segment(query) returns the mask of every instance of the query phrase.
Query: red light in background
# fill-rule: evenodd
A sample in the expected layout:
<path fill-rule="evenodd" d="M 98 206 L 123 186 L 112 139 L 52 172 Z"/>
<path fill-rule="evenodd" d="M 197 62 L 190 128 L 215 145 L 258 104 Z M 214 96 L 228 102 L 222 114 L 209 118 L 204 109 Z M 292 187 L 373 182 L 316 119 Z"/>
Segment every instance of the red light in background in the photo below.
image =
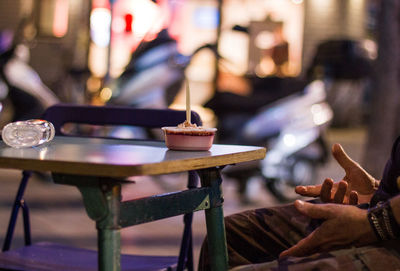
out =
<path fill-rule="evenodd" d="M 130 33 L 132 32 L 133 16 L 132 14 L 125 14 L 124 18 L 125 22 L 125 32 Z"/>

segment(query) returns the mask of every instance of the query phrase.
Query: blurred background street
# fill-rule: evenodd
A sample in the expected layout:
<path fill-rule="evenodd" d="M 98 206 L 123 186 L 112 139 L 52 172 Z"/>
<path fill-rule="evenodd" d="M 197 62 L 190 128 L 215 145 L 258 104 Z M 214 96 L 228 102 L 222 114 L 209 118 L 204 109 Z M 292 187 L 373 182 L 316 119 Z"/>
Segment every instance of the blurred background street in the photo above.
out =
<path fill-rule="evenodd" d="M 80 194 L 75 188 L 54 184 L 49 180 L 44 180 L 36 177 L 29 183 L 26 194 L 26 199 L 31 211 L 32 237 L 34 242 L 42 241 L 59 242 L 66 244 L 88 248 L 96 249 L 96 241 L 97 235 L 94 223 L 88 218 L 82 205 Z M 179 251 L 180 237 L 182 233 L 182 217 L 176 217 L 141 225 L 122 230 L 122 249 L 124 253 L 169 255 L 177 255 Z M 224 214 L 228 215 L 245 209 L 265 207 L 281 204 L 265 187 L 261 180 L 253 180 L 249 186 L 248 193 L 253 202 L 244 206 L 239 199 L 235 182 L 229 179 L 224 179 L 223 188 L 225 201 L 224 206 Z M 162 179 L 152 179 L 146 178 L 138 179 L 137 183 L 128 185 L 122 189 L 125 198 L 141 197 L 145 195 L 166 192 L 173 189 L 185 189 L 185 177 L 177 173 Z M 0 242 L 3 243 L 14 195 L 16 191 L 21 172 L 8 170 L 1 170 L 2 182 L 2 187 L 0 191 Z M 365 138 L 365 131 L 361 128 L 356 129 L 330 129 L 327 133 L 328 144 L 341 143 L 350 156 L 357 161 L 361 160 Z M 193 224 L 194 254 L 197 263 L 200 246 L 205 235 L 204 212 L 195 212 Z M 343 177 L 343 170 L 331 159 L 324 167 L 319 169 L 317 179 L 321 182 L 326 176 L 337 180 Z M 22 220 L 20 216 L 17 226 L 13 246 L 17 247 L 23 244 Z"/>
<path fill-rule="evenodd" d="M 268 154 L 262 163 L 231 166 L 223 169 L 224 213 L 228 215 L 247 209 L 270 206 L 293 201 L 288 190 L 299 184 L 321 183 L 326 176 L 338 180 L 345 174 L 329 154 L 332 143 L 341 143 L 350 156 L 361 163 L 368 172 L 379 178 L 393 141 L 400 132 L 399 112 L 400 92 L 399 74 L 400 22 L 400 0 L 390 0 L 119 0 L 0 0 L 0 129 L 10 122 L 41 118 L 44 110 L 57 103 L 99 106 L 123 106 L 136 108 L 185 109 L 189 103 L 186 94 L 190 93 L 190 108 L 199 114 L 205 127 L 214 127 L 218 129 L 214 143 L 265 146 Z M 50 241 L 94 249 L 97 245 L 95 224 L 87 217 L 77 188 L 53 184 L 48 173 L 34 175 L 26 191 L 26 200 L 30 206 L 33 241 Z M 182 217 L 175 217 L 122 230 L 122 253 L 173 255 L 178 253 L 183 227 Z M 134 178 L 135 183 L 123 185 L 123 198 L 127 199 L 185 189 L 186 177 L 184 173 L 165 176 Z M 14 170 L 0 169 L 0 244 L 4 241 L 10 210 L 21 173 Z M 93 126 L 65 125 L 63 129 L 92 136 L 110 135 L 126 138 L 162 139 L 162 133 L 137 127 L 109 127 L 102 129 Z M 206 231 L 203 211 L 194 215 L 193 229 L 195 262 Z M 12 247 L 24 245 L 20 216 Z"/>

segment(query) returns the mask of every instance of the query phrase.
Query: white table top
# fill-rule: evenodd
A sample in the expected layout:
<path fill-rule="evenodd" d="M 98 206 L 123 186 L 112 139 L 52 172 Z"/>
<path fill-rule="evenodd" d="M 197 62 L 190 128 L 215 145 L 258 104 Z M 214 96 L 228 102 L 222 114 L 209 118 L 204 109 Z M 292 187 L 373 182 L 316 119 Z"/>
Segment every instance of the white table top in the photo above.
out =
<path fill-rule="evenodd" d="M 14 149 L 0 141 L 0 168 L 21 169 L 25 170 L 46 171 L 57 173 L 98 176 L 120 177 L 165 174 L 207 168 L 263 159 L 266 153 L 266 149 L 262 147 L 214 144 L 209 151 L 176 151 L 168 150 L 163 142 L 128 140 L 57 136 L 50 142 L 45 145 L 31 148 Z"/>

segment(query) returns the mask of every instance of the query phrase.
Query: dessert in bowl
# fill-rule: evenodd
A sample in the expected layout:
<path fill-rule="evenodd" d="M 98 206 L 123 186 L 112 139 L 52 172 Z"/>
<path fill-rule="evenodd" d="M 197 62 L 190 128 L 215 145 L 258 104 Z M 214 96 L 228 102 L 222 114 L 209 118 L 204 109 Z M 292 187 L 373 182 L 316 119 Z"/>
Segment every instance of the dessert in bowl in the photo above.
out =
<path fill-rule="evenodd" d="M 162 127 L 163 132 L 164 130 L 165 142 L 167 147 L 172 150 L 181 150 L 202 151 L 206 151 L 210 149 L 213 143 L 214 137 L 217 130 L 216 128 L 208 128 L 189 123 L 186 121 L 178 126 L 170 127 Z"/>

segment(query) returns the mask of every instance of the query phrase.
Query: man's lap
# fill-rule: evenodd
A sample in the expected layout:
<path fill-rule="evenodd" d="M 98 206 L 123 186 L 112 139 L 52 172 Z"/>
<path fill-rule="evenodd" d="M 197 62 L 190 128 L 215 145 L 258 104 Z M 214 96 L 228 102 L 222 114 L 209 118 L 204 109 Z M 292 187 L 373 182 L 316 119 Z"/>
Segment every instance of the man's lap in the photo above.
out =
<path fill-rule="evenodd" d="M 293 204 L 288 204 L 275 207 L 251 210 L 225 217 L 225 223 L 229 261 L 229 266 L 234 267 L 240 265 L 259 263 L 275 260 L 281 252 L 295 244 L 313 230 L 313 226 L 310 219 L 301 214 L 295 209 Z M 207 243 L 204 243 L 200 259 L 199 270 L 209 270 Z"/>
<path fill-rule="evenodd" d="M 293 204 L 289 204 L 275 207 L 251 210 L 241 213 L 226 217 L 225 223 L 227 236 L 228 250 L 230 266 L 234 266 L 245 263 L 259 263 L 276 259 L 281 252 L 295 244 L 311 232 L 314 228 L 309 218 L 301 214 L 295 209 Z"/>
<path fill-rule="evenodd" d="M 321 222 L 309 218 L 299 213 L 292 204 L 274 207 L 252 210 L 232 216 L 226 217 L 227 229 L 228 249 L 232 250 L 232 243 L 235 243 L 234 237 L 228 237 L 231 233 L 231 228 L 238 224 L 243 228 L 248 228 L 246 236 L 250 245 L 247 248 L 247 255 L 251 255 L 254 248 L 262 246 L 263 255 L 245 265 L 235 261 L 234 255 L 230 254 L 230 266 L 237 266 L 234 271 L 286 270 L 288 271 L 311 270 L 400 270 L 400 241 L 396 240 L 388 241 L 375 246 L 353 247 L 318 253 L 307 257 L 289 257 L 281 260 L 277 260 L 280 252 L 292 246 L 313 231 Z M 266 253 L 271 256 L 265 257 Z"/>
<path fill-rule="evenodd" d="M 244 265 L 235 267 L 230 271 L 276 271 L 280 270 L 291 271 L 318 270 L 330 271 L 331 270 L 367 270 L 371 271 L 392 270 L 400 270 L 400 256 L 397 241 L 395 245 L 392 241 L 391 245 L 387 243 L 380 246 L 367 246 L 356 248 L 355 247 L 327 252 L 318 253 L 305 257 L 288 257 L 281 260 L 276 260 L 264 263 Z"/>
<path fill-rule="evenodd" d="M 369 246 L 357 248 L 349 248 L 327 252 L 318 253 L 308 257 L 291 257 L 278 261 L 277 258 L 282 251 L 292 246 L 313 231 L 321 222 L 308 218 L 297 211 L 292 203 L 274 207 L 251 210 L 225 217 L 225 222 L 229 260 L 229 267 L 236 271 L 287 270 L 397 270 L 391 266 L 400 269 L 400 241 L 393 241 L 377 246 Z M 200 258 L 199 271 L 209 270 L 207 245 L 205 242 Z M 366 265 L 370 269 L 363 269 Z"/>

